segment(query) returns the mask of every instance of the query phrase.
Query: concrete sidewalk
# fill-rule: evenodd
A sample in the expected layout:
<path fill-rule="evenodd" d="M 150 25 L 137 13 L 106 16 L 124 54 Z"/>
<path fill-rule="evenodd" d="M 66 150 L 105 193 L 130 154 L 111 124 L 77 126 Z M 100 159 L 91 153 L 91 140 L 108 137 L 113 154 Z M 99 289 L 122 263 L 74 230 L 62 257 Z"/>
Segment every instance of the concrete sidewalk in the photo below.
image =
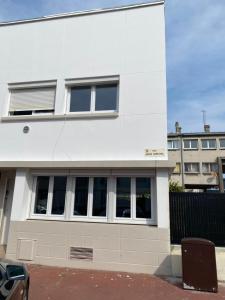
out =
<path fill-rule="evenodd" d="M 104 300 L 208 300 L 225 299 L 225 287 L 220 286 L 218 294 L 204 293 L 188 291 L 184 291 L 179 283 L 166 280 L 153 276 L 123 273 L 117 272 L 106 272 L 87 270 L 56 268 L 33 265 L 29 266 L 31 278 L 30 295 L 30 300 Z"/>

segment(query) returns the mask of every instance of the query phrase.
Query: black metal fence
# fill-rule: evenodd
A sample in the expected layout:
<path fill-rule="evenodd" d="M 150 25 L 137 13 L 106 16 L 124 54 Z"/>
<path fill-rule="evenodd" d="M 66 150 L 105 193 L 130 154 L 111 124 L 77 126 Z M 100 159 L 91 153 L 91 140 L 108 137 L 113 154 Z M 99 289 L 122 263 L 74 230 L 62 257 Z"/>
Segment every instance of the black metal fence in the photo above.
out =
<path fill-rule="evenodd" d="M 225 194 L 219 193 L 170 193 L 170 219 L 171 241 L 172 244 L 180 244 L 182 238 L 187 237 L 194 237 L 205 238 L 214 242 L 216 246 L 225 246 Z"/>

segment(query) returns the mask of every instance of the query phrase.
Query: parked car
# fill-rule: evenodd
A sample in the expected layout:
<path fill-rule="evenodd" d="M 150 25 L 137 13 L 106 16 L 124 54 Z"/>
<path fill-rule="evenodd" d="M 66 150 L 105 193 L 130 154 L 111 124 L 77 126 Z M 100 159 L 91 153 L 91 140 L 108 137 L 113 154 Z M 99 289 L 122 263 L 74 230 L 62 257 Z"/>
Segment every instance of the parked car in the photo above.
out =
<path fill-rule="evenodd" d="M 7 260 L 0 260 L 0 300 L 28 300 L 29 284 L 29 274 L 25 265 Z"/>

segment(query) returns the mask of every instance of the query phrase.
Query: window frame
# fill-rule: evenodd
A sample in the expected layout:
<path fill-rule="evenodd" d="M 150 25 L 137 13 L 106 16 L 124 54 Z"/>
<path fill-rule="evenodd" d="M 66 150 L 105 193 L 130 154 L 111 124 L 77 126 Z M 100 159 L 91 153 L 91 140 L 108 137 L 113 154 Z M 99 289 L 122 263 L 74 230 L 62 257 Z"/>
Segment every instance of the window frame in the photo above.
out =
<path fill-rule="evenodd" d="M 49 220 L 77 222 L 98 222 L 102 223 L 135 224 L 157 225 L 156 181 L 154 174 L 139 174 L 119 173 L 115 175 L 104 173 L 80 173 L 75 174 L 61 173 L 57 174 L 39 173 L 33 174 L 33 181 L 30 206 L 28 219 Z M 151 219 L 141 218 L 124 218 L 116 217 L 116 177 L 127 177 L 131 178 L 131 182 L 134 182 L 138 178 L 149 178 L 151 190 Z M 106 216 L 101 217 L 97 216 L 92 216 L 93 194 L 93 185 L 95 177 L 103 177 L 107 178 L 107 193 L 106 212 Z M 88 200 L 88 205 L 87 216 L 81 216 L 73 215 L 75 200 L 75 185 L 76 177 L 89 177 Z M 67 181 L 65 199 L 65 207 L 63 215 L 55 215 L 51 214 L 54 176 L 67 176 Z M 47 214 L 35 214 L 34 211 L 36 192 L 37 176 L 50 176 L 47 204 Z M 132 183 L 131 185 L 131 201 L 132 205 L 135 205 L 136 199 L 132 193 L 136 192 Z M 133 207 L 133 216 L 136 212 Z M 92 188 L 92 195 L 89 193 Z"/>
<path fill-rule="evenodd" d="M 108 114 L 118 113 L 119 109 L 119 104 L 120 86 L 119 77 L 117 76 L 115 77 L 106 77 L 101 79 L 97 78 L 90 79 L 76 80 L 67 80 L 66 83 L 66 109 L 65 113 L 68 115 L 81 115 Z M 117 90 L 116 109 L 114 110 L 95 110 L 96 96 L 96 86 L 111 85 L 109 84 L 113 84 L 117 85 Z M 81 86 L 85 87 L 86 86 L 91 88 L 90 110 L 88 111 L 78 111 L 72 112 L 70 111 L 71 97 L 71 89 L 77 87 L 83 87 Z"/>
<path fill-rule="evenodd" d="M 225 145 L 224 147 L 222 146 L 221 145 L 221 141 L 222 139 L 225 143 L 225 138 L 220 138 L 219 141 L 219 149 L 225 149 Z"/>
<path fill-rule="evenodd" d="M 169 150 L 179 150 L 180 148 L 180 140 L 178 139 L 169 139 L 167 142 L 168 151 Z M 171 142 L 172 142 L 172 147 L 170 148 L 168 147 L 168 143 Z M 174 143 L 177 143 L 177 147 L 174 147 Z"/>
<path fill-rule="evenodd" d="M 204 150 L 216 150 L 217 148 L 217 139 L 215 138 L 212 138 L 208 139 L 201 139 L 201 149 Z M 209 147 L 209 141 L 213 141 L 211 140 L 215 141 L 215 147 Z M 202 142 L 205 141 L 207 142 L 207 147 L 203 147 Z"/>
<path fill-rule="evenodd" d="M 196 162 L 185 162 L 184 165 L 184 173 L 187 174 L 199 174 L 200 172 L 200 163 Z M 189 172 L 185 170 L 185 166 L 186 164 L 190 164 L 191 166 L 191 171 Z M 193 171 L 192 165 L 194 164 L 197 164 L 198 166 L 198 171 Z"/>
<path fill-rule="evenodd" d="M 30 82 L 13 84 L 9 83 L 8 86 L 8 92 L 7 111 L 5 117 L 15 118 L 19 118 L 23 117 L 24 118 L 29 117 L 46 116 L 51 116 L 55 115 L 56 96 L 57 90 L 57 81 L 55 80 L 50 80 L 50 81 Z M 55 90 L 54 101 L 54 106 L 53 110 L 46 110 L 46 112 L 43 112 L 43 109 L 29 110 L 19 110 L 22 111 L 31 112 L 31 114 L 27 114 L 17 115 L 12 114 L 10 110 L 11 96 L 13 91 L 18 90 L 41 89 L 44 88 L 51 88 Z"/>
<path fill-rule="evenodd" d="M 207 174 L 218 173 L 218 164 L 215 162 L 202 162 L 202 170 L 201 168 L 202 174 Z M 209 166 L 208 171 L 203 171 L 203 164 L 207 164 Z M 217 167 L 217 171 L 213 171 L 212 169 L 212 165 L 216 165 Z"/>
<path fill-rule="evenodd" d="M 41 175 L 40 176 L 44 176 L 49 177 L 48 196 L 47 201 L 47 205 L 46 214 L 38 214 L 34 212 L 35 210 L 36 195 L 37 179 L 39 176 L 33 176 L 32 194 L 31 197 L 31 203 L 30 216 L 31 218 L 40 219 L 47 219 L 60 220 L 64 220 L 66 215 L 67 207 L 67 194 L 68 180 L 68 176 L 66 176 L 67 178 L 66 188 L 65 199 L 64 214 L 60 215 L 54 214 L 51 213 L 52 209 L 53 196 L 54 182 L 54 177 L 60 177 L 65 175 Z"/>
<path fill-rule="evenodd" d="M 183 139 L 183 149 L 186 150 L 198 150 L 199 148 L 199 143 L 198 139 Z M 191 146 L 191 142 L 193 141 L 197 141 L 197 147 L 190 147 Z M 185 147 L 184 143 L 185 141 L 189 141 L 189 147 L 188 147 L 189 148 Z"/>
<path fill-rule="evenodd" d="M 92 176 L 88 176 L 84 175 L 82 176 L 72 176 L 71 196 L 72 200 L 70 214 L 70 219 L 74 221 L 90 221 L 107 222 L 108 218 L 109 195 L 109 177 L 101 175 Z M 106 216 L 101 217 L 99 216 L 94 216 L 92 215 L 93 201 L 94 178 L 96 177 L 103 177 L 107 178 L 107 190 L 106 209 Z M 76 179 L 78 177 L 88 177 L 89 179 L 88 188 L 87 215 L 85 216 L 79 216 L 72 214 L 74 213 L 75 201 L 76 201 L 75 197 Z"/>

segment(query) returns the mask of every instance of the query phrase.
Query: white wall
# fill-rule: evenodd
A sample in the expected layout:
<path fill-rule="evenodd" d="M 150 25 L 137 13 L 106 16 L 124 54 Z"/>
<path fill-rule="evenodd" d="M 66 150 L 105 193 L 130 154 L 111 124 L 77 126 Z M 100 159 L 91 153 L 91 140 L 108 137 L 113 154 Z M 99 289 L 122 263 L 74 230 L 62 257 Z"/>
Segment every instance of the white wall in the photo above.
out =
<path fill-rule="evenodd" d="M 157 5 L 140 8 L 96 14 L 90 14 L 68 18 L 56 19 L 46 21 L 5 26 L 0 26 L 0 116 L 6 116 L 8 108 L 8 83 L 50 80 L 57 79 L 56 114 L 63 114 L 65 110 L 65 79 L 115 75 L 120 75 L 120 90 L 119 117 L 106 119 L 91 119 L 43 121 L 0 122 L 0 136 L 3 140 L 0 149 L 0 160 L 127 160 L 156 159 L 152 157 L 145 157 L 145 148 L 166 149 L 166 91 L 165 68 L 164 19 L 164 5 Z M 23 125 L 29 125 L 31 129 L 27 135 L 23 133 Z M 167 159 L 167 151 L 162 159 Z"/>

